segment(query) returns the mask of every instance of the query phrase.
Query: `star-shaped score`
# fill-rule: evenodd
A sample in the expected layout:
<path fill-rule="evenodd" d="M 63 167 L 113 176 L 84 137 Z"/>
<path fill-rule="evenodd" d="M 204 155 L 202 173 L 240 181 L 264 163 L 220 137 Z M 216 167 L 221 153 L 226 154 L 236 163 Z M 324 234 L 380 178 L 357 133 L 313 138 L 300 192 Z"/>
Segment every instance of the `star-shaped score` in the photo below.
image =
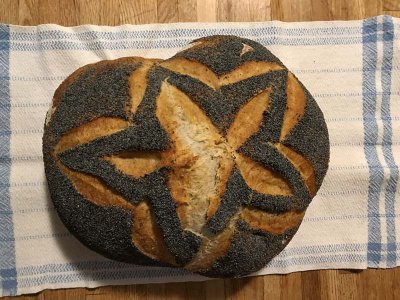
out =
<path fill-rule="evenodd" d="M 232 221 L 245 220 L 256 230 L 269 230 L 274 234 L 284 233 L 272 224 L 262 224 L 254 219 L 264 214 L 282 214 L 295 210 L 303 212 L 316 190 L 313 171 L 304 171 L 310 163 L 298 153 L 285 144 L 285 139 L 295 125 L 293 119 L 300 118 L 307 102 L 298 82 L 288 71 L 277 65 L 251 62 L 226 75 L 218 76 L 203 65 L 186 60 L 181 65 L 179 58 L 136 72 L 147 79 L 147 87 L 142 95 L 132 95 L 133 102 L 126 121 L 103 117 L 82 126 L 79 131 L 84 135 L 85 130 L 96 128 L 97 133 L 87 141 L 61 151 L 57 154 L 62 164 L 73 171 L 92 175 L 133 205 L 138 205 L 144 201 L 149 203 L 168 249 L 174 257 L 177 264 L 186 264 L 194 258 L 201 245 L 207 244 L 211 236 L 223 233 Z M 293 226 L 301 220 L 302 214 L 294 217 Z M 294 104 L 299 95 L 303 105 Z M 118 125 L 111 130 L 109 125 L 113 122 Z"/>

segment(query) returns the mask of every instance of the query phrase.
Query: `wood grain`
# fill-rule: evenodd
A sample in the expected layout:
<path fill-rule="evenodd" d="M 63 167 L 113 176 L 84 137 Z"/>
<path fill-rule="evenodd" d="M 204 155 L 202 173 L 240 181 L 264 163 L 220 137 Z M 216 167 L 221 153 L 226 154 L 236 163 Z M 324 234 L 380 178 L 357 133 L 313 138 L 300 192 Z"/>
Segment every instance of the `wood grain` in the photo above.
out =
<path fill-rule="evenodd" d="M 89 23 L 107 25 L 180 22 L 249 21 L 263 21 L 272 20 L 295 21 L 330 20 L 343 20 L 358 19 L 386 13 L 400 18 L 400 0 L 229 0 L 59 0 L 0 0 L 0 22 L 24 25 L 35 25 L 43 23 L 55 23 L 66 26 L 71 26 Z M 79 288 L 75 289 L 47 290 L 35 295 L 24 296 L 17 298 L 22 300 L 75 299 L 101 300 L 106 299 L 135 299 L 139 300 L 172 299 L 198 299 L 211 300 L 228 299 L 232 300 L 247 299 L 394 299 L 400 299 L 400 267 L 395 269 L 379 270 L 371 269 L 360 272 L 329 270 L 302 272 L 285 275 L 277 275 L 263 276 L 241 279 L 214 280 L 206 282 L 139 285 L 123 286 L 113 286 L 90 289 Z M 0 299 L 12 299 L 7 297 Z"/>
<path fill-rule="evenodd" d="M 393 11 L 400 10 L 400 1 L 396 0 L 385 0 L 383 3 L 383 10 Z"/>

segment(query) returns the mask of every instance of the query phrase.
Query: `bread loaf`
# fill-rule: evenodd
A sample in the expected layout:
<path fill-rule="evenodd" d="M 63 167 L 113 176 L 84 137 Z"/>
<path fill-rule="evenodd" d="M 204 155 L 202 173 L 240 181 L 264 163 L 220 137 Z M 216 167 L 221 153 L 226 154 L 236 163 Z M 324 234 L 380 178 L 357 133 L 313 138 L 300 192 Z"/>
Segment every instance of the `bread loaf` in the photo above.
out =
<path fill-rule="evenodd" d="M 51 198 L 60 217 L 68 229 L 86 246 L 111 259 L 138 264 L 179 267 L 211 277 L 236 277 L 256 271 L 263 267 L 286 246 L 297 230 L 308 206 L 320 187 L 328 167 L 329 155 L 329 142 L 327 128 L 321 111 L 310 94 L 292 73 L 268 50 L 254 41 L 232 36 L 212 36 L 195 40 L 188 47 L 167 60 L 146 59 L 138 57 L 129 57 L 87 65 L 74 72 L 57 89 L 46 119 L 43 146 L 45 169 Z"/>

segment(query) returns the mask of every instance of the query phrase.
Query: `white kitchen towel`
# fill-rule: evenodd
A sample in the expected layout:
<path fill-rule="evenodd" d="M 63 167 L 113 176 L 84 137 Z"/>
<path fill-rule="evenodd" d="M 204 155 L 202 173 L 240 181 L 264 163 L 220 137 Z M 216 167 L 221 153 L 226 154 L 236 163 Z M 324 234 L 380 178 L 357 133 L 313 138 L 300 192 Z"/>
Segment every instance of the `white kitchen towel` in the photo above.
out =
<path fill-rule="evenodd" d="M 365 20 L 344 22 L 284 23 L 280 22 L 203 24 L 197 23 L 107 27 L 88 25 L 70 28 L 53 25 L 30 27 L 0 25 L 0 295 L 15 295 L 40 291 L 46 288 L 95 287 L 100 285 L 201 280 L 206 278 L 173 269 L 143 267 L 114 262 L 97 255 L 80 244 L 61 223 L 48 196 L 42 159 L 41 144 L 45 115 L 56 87 L 75 69 L 89 63 L 126 56 L 136 56 L 168 58 L 194 38 L 217 34 L 237 35 L 255 40 L 267 47 L 304 83 L 316 100 L 324 113 L 330 134 L 331 148 L 330 167 L 322 187 L 307 211 L 299 231 L 284 251 L 257 274 L 286 273 L 305 270 L 335 268 L 388 268 L 400 265 L 400 189 L 399 185 L 400 141 L 400 20 L 385 15 Z"/>

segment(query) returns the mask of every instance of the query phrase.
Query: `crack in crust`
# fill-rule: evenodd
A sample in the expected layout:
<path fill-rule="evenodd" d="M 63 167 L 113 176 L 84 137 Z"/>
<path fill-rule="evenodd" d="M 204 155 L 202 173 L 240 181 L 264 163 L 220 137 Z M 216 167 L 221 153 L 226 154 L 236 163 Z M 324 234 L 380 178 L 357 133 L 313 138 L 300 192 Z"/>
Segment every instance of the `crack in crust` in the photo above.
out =
<path fill-rule="evenodd" d="M 51 114 L 46 122 L 43 148 L 46 170 L 53 200 L 66 225 L 73 231 L 75 227 L 69 215 L 68 193 L 75 196 L 77 201 L 88 200 L 102 207 L 121 207 L 131 215 L 131 242 L 124 247 L 134 252 L 138 263 L 151 264 L 155 262 L 184 267 L 190 270 L 210 276 L 238 276 L 257 270 L 282 250 L 300 225 L 305 210 L 320 186 L 327 169 L 329 154 L 329 142 L 323 115 L 308 92 L 277 58 L 262 46 L 252 41 L 230 36 L 217 36 L 197 40 L 194 45 L 166 61 L 129 58 L 100 63 L 81 68 L 62 84 L 56 92 Z M 51 174 L 56 167 L 69 178 L 79 195 L 68 190 L 57 192 Z M 116 255 L 106 252 L 111 249 L 110 240 L 98 240 L 92 248 L 110 257 L 128 261 L 128 253 Z M 78 228 L 74 231 L 85 244 L 92 239 Z"/>

